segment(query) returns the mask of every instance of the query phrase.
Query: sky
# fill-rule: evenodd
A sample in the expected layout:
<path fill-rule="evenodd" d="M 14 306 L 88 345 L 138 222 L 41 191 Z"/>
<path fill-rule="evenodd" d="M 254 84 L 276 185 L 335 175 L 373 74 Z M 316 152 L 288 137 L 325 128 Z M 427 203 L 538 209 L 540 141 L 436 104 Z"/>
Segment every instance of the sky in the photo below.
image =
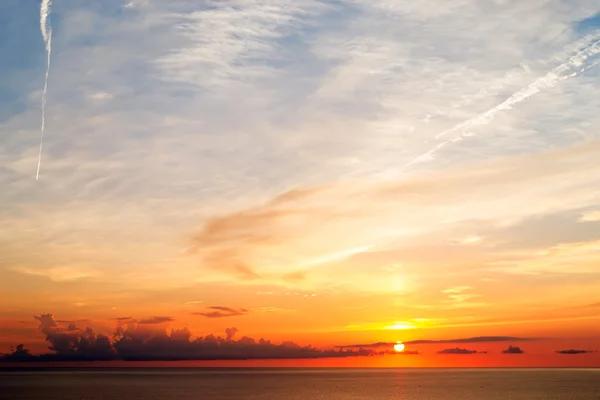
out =
<path fill-rule="evenodd" d="M 110 351 L 124 355 L 113 342 L 123 337 L 187 342 L 216 335 L 234 351 L 276 351 L 262 341 L 312 346 L 313 365 L 448 366 L 600 366 L 600 252 L 600 23 L 598 0 L 446 0 L 349 0 L 93 1 L 55 0 L 47 7 L 46 43 L 40 27 L 41 0 L 3 0 L 0 4 L 0 330 L 0 354 L 21 343 L 34 354 L 57 352 L 55 338 L 106 338 Z M 435 341 L 407 345 L 404 356 L 361 357 L 360 352 L 381 341 L 385 352 L 397 341 Z M 36 181 L 45 79 L 50 48 L 43 149 Z M 328 349 L 360 344 L 332 362 Z M 524 354 L 504 354 L 510 344 L 521 348 Z M 482 341 L 453 341 L 476 337 L 493 337 Z M 306 365 L 306 361 L 288 360 L 286 365 Z"/>

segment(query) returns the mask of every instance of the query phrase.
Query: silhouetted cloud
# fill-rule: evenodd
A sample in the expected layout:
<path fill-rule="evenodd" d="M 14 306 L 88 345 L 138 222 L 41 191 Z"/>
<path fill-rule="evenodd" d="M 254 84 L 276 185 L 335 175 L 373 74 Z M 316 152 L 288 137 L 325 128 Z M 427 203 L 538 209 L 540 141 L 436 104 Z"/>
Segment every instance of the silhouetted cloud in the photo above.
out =
<path fill-rule="evenodd" d="M 163 316 L 154 316 L 149 318 L 138 321 L 139 324 L 144 325 L 154 325 L 161 324 L 169 322 L 173 322 L 175 320 L 171 317 Z"/>
<path fill-rule="evenodd" d="M 112 318 L 113 320 L 120 321 L 129 321 L 134 319 L 130 316 L 128 317 L 122 317 Z"/>
<path fill-rule="evenodd" d="M 32 355 L 28 349 L 25 349 L 23 344 L 18 344 L 13 350 L 12 348 L 10 353 L 2 355 L 0 355 L 0 360 L 11 362 L 23 362 L 32 361 L 36 359 L 36 357 Z"/>
<path fill-rule="evenodd" d="M 233 338 L 239 331 L 237 328 L 233 327 L 232 328 L 228 328 L 225 330 L 227 337 L 226 339 L 229 341 L 233 339 Z"/>
<path fill-rule="evenodd" d="M 55 319 L 53 314 L 42 314 L 34 317 L 39 323 L 39 330 L 46 335 L 46 339 L 50 344 L 49 349 L 55 352 L 54 359 L 59 360 L 65 359 L 70 360 L 108 360 L 116 358 L 116 354 L 110 340 L 107 336 L 100 334 L 96 335 L 91 328 L 80 329 L 74 324 L 70 324 L 65 328 L 60 327 Z"/>
<path fill-rule="evenodd" d="M 406 345 L 417 345 L 440 344 L 451 344 L 474 343 L 482 343 L 505 342 L 510 341 L 515 342 L 542 340 L 538 338 L 522 338 L 506 336 L 481 336 L 483 337 L 462 338 L 456 339 L 434 340 L 416 340 L 403 342 Z M 376 342 L 378 343 L 366 344 L 345 345 L 335 346 L 338 348 L 347 348 L 370 347 L 384 347 L 393 346 L 396 342 Z"/>
<path fill-rule="evenodd" d="M 521 348 L 512 346 L 508 346 L 510 347 L 502 352 L 502 353 L 507 354 L 523 354 L 524 352 Z"/>
<path fill-rule="evenodd" d="M 0 357 L 0 361 L 87 361 L 120 359 L 125 361 L 194 360 L 232 360 L 255 359 L 296 359 L 369 356 L 384 354 L 368 350 L 319 349 L 311 346 L 302 346 L 290 341 L 277 344 L 261 338 L 257 340 L 245 336 L 237 340 L 233 340 L 239 330 L 234 327 L 226 329 L 224 337 L 209 335 L 192 339 L 192 333 L 186 328 L 168 331 L 148 327 L 147 324 L 135 323 L 133 318 L 119 319 L 117 328 L 111 340 L 105 335 L 95 334 L 91 328 L 80 329 L 73 324 L 64 329 L 57 325 L 52 314 L 43 314 L 35 317 L 39 322 L 39 330 L 46 334 L 46 339 L 50 344 L 49 348 L 54 353 L 33 356 L 21 345 L 17 346 L 16 350 Z M 227 312 L 231 310 L 226 307 L 215 307 L 215 312 Z M 165 321 L 168 317 L 152 317 L 152 322 Z M 127 327 L 123 327 L 123 322 L 127 322 Z"/>
<path fill-rule="evenodd" d="M 571 355 L 584 354 L 589 353 L 593 353 L 596 351 L 588 350 L 581 350 L 570 349 L 566 350 L 559 350 L 555 352 L 559 354 Z"/>
<path fill-rule="evenodd" d="M 220 306 L 212 306 L 207 308 L 213 311 L 201 312 L 196 312 L 191 314 L 203 316 L 207 318 L 219 318 L 237 316 L 248 314 L 249 310 L 242 308 L 236 309 L 228 307 Z"/>
<path fill-rule="evenodd" d="M 461 355 L 476 354 L 478 350 L 474 350 L 459 348 L 448 348 L 450 349 L 446 349 L 438 351 L 437 354 L 446 354 Z"/>

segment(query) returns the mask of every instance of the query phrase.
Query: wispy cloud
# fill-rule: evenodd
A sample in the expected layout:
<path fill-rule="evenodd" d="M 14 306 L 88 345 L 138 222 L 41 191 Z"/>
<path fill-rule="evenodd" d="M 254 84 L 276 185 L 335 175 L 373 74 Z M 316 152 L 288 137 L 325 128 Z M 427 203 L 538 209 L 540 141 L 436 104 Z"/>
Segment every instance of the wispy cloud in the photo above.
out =
<path fill-rule="evenodd" d="M 201 316 L 212 319 L 215 318 L 221 318 L 239 316 L 245 315 L 250 311 L 242 307 L 238 309 L 228 307 L 220 306 L 212 306 L 207 308 L 210 311 L 202 312 L 196 312 L 192 314 Z"/>
<path fill-rule="evenodd" d="M 443 293 L 450 294 L 459 294 L 464 292 L 465 291 L 471 290 L 474 288 L 470 286 L 456 286 L 458 287 L 453 287 L 448 289 L 444 289 L 443 292 Z"/>
<path fill-rule="evenodd" d="M 178 26 L 187 45 L 172 51 L 157 62 L 166 80 L 196 85 L 211 90 L 213 96 L 223 97 L 229 95 L 231 91 L 244 91 L 248 84 L 262 79 L 267 80 L 279 71 L 274 65 L 282 49 L 280 40 L 309 24 L 312 18 L 327 10 L 327 6 L 321 2 L 313 0 L 289 1 L 271 1 L 253 0 L 244 2 L 234 1 L 213 2 L 203 9 L 179 14 Z M 258 97 L 266 95 L 261 92 Z"/>
<path fill-rule="evenodd" d="M 600 211 L 588 211 L 583 214 L 579 220 L 581 222 L 599 222 L 600 220 Z"/>
<path fill-rule="evenodd" d="M 440 139 L 450 134 L 451 138 L 436 145 L 424 154 L 419 156 L 409 163 L 418 162 L 429 159 L 438 151 L 449 143 L 459 140 L 463 137 L 472 135 L 470 129 L 479 125 L 484 125 L 489 123 L 498 112 L 508 110 L 517 104 L 545 89 L 551 88 L 561 81 L 574 77 L 597 65 L 600 61 L 595 58 L 600 52 L 600 35 L 587 37 L 582 48 L 570 57 L 568 61 L 558 66 L 541 78 L 534 81 L 526 87 L 518 91 L 501 103 L 483 113 L 452 128 L 444 131 L 436 135 L 435 138 Z"/>
<path fill-rule="evenodd" d="M 157 325 L 172 322 L 174 321 L 174 318 L 165 316 L 153 316 L 153 317 L 142 319 L 138 321 L 137 320 L 138 324 L 143 325 Z"/>

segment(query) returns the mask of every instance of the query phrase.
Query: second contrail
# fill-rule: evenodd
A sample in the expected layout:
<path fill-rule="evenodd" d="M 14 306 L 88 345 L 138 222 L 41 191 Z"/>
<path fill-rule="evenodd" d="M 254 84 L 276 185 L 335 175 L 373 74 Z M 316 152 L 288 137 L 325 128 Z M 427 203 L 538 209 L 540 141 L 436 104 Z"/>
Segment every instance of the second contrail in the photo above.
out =
<path fill-rule="evenodd" d="M 599 34 L 588 38 L 586 42 L 586 46 L 567 60 L 567 61 L 555 68 L 544 76 L 534 81 L 527 86 L 512 95 L 501 103 L 485 112 L 480 114 L 475 117 L 455 126 L 436 135 L 435 138 L 439 139 L 445 136 L 452 135 L 450 138 L 439 143 L 429 150 L 415 158 L 406 164 L 403 169 L 407 168 L 412 165 L 429 159 L 438 151 L 449 143 L 460 140 L 466 135 L 468 129 L 474 126 L 480 125 L 484 125 L 490 122 L 499 111 L 511 109 L 515 105 L 534 95 L 544 89 L 552 88 L 560 82 L 571 77 L 578 75 L 600 63 L 600 60 L 586 65 L 586 61 L 600 53 L 600 45 Z"/>

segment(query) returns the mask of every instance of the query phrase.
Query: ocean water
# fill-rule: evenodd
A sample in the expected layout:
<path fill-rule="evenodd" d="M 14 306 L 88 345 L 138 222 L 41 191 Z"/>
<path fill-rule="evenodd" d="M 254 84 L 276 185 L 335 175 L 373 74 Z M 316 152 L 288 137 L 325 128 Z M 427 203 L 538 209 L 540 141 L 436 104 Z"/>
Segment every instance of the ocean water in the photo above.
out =
<path fill-rule="evenodd" d="M 600 370 L 591 369 L 571 370 L 469 370 L 447 369 L 424 370 L 398 369 L 140 369 L 119 369 L 45 370 L 0 371 L 0 398 L 10 400 L 204 400 L 216 399 L 287 400 L 359 400 L 382 400 L 386 399 L 403 400 L 600 400 Z"/>

